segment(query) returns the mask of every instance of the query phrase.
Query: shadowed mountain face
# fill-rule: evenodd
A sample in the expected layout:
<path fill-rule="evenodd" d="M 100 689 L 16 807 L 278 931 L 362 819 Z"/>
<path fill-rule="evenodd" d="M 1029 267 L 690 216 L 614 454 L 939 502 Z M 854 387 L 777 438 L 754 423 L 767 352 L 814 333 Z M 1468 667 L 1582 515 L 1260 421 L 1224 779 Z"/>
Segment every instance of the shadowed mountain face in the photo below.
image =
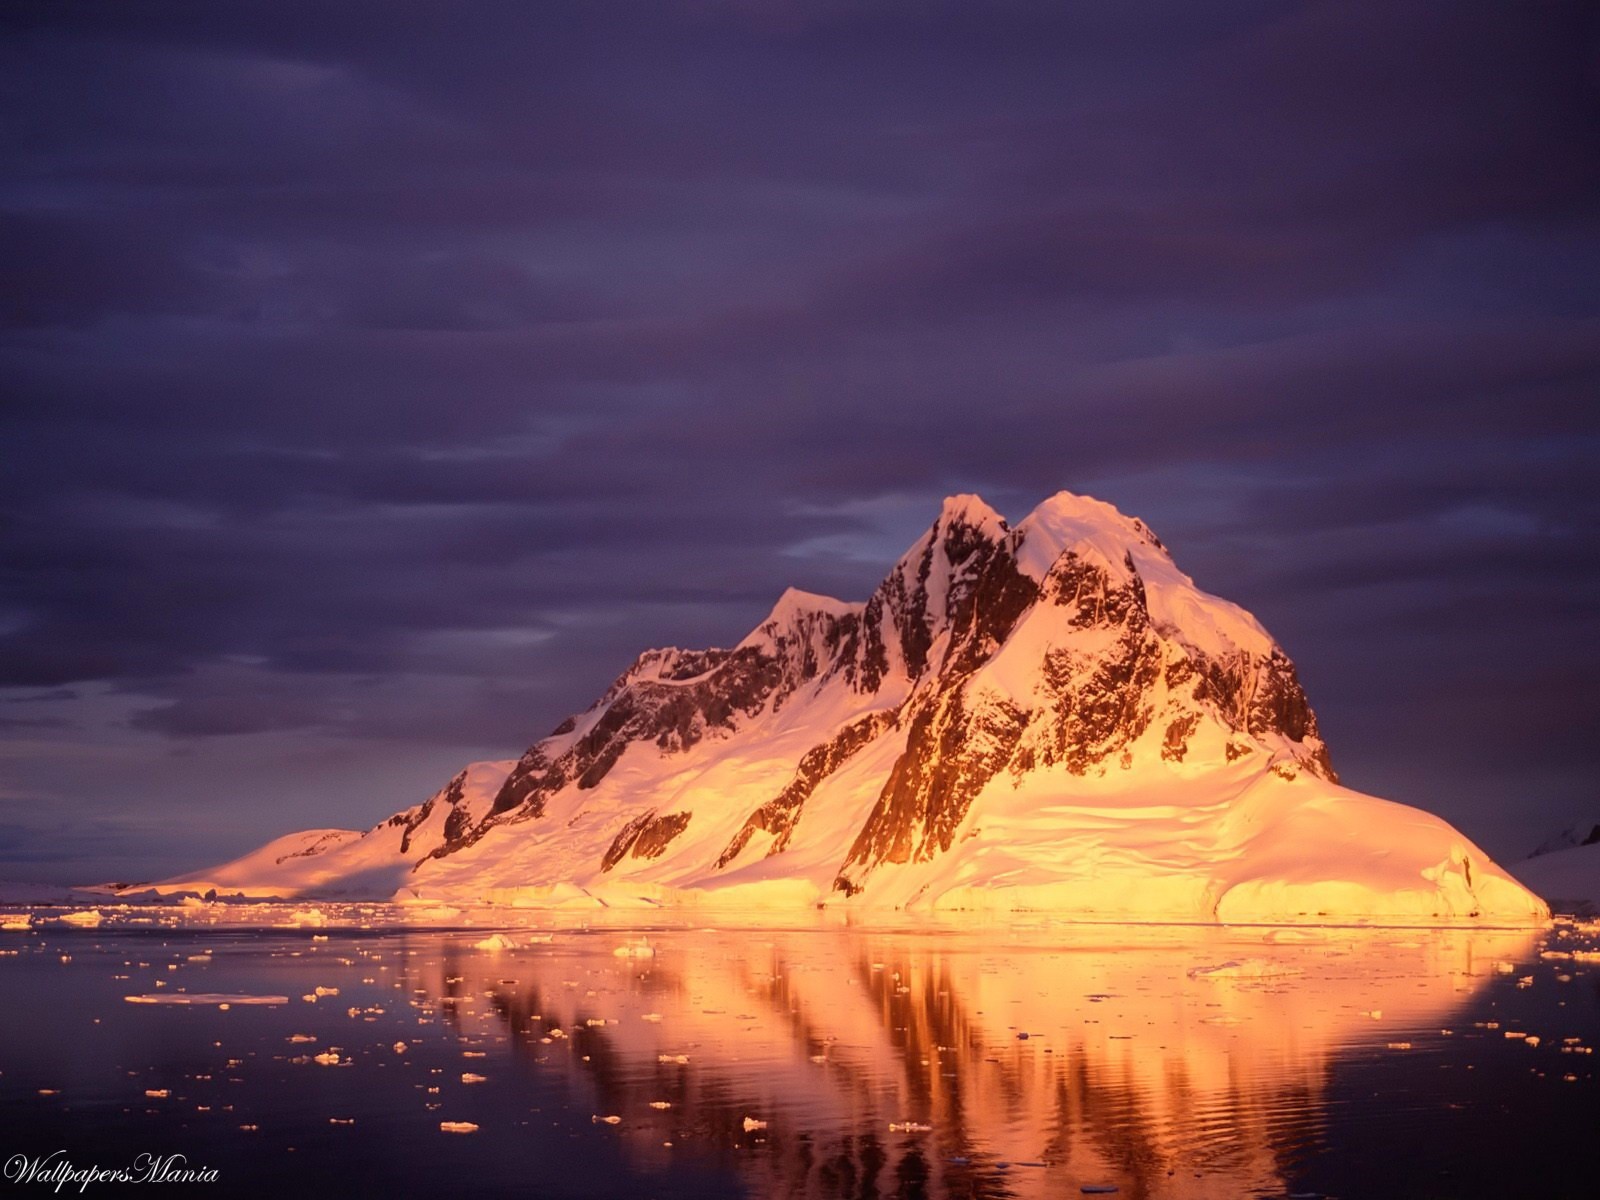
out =
<path fill-rule="evenodd" d="M 1472 916 L 1485 908 L 1474 870 L 1525 916 L 1539 908 L 1455 831 L 1428 816 L 1342 790 L 1291 660 L 1249 613 L 1194 587 L 1149 528 L 1099 501 L 1060 492 L 1013 526 L 976 496 L 955 496 L 864 602 L 848 603 L 793 590 L 733 649 L 646 651 L 592 707 L 565 720 L 503 774 L 483 763 L 456 780 L 434 799 L 378 828 L 404 830 L 397 853 L 413 865 L 405 886 L 418 893 L 542 902 L 561 888 L 603 903 L 661 902 L 684 892 L 766 904 L 870 898 L 885 904 L 985 905 L 997 888 L 1020 905 L 1217 915 L 1230 891 L 1287 912 L 1367 911 Z M 334 843 L 330 853 L 372 866 L 370 836 Z M 335 859 L 323 856 L 317 887 L 338 879 Z M 1272 861 L 1269 878 L 1255 873 L 1258 854 Z M 249 888 L 282 890 L 283 880 L 263 879 Z M 1334 893 L 1304 892 L 1331 881 Z"/>

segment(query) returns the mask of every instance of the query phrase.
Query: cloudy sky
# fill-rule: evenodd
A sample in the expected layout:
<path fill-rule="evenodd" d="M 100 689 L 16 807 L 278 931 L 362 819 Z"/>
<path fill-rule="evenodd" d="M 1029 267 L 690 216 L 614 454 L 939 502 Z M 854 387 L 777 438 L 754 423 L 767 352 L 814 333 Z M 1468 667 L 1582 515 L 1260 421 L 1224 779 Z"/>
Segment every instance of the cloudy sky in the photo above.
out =
<path fill-rule="evenodd" d="M 1600 9 L 1550 0 L 939 3 L 192 3 L 14 0 L 0 15 L 0 879 L 146 878 L 219 859 L 292 827 L 362 825 L 425 797 L 467 759 L 512 756 L 593 697 L 645 645 L 737 642 L 786 584 L 861 599 L 952 491 L 977 491 L 1014 519 L 1058 488 L 1094 494 L 1148 520 L 1199 583 L 1252 609 L 1295 657 L 1346 783 L 1441 811 L 1501 857 L 1518 858 L 1555 826 L 1600 818 Z"/>

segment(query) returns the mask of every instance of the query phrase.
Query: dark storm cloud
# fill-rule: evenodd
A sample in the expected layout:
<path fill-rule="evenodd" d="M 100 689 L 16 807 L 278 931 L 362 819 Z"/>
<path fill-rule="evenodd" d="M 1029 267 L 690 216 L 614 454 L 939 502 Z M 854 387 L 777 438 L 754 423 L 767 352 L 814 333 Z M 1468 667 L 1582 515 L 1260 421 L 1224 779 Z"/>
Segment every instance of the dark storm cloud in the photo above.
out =
<path fill-rule="evenodd" d="M 1348 779 L 1429 800 L 1505 853 L 1539 840 L 1522 822 L 1592 818 L 1595 724 L 1580 696 L 1600 672 L 1595 477 L 1600 439 L 1600 26 L 1584 3 L 693 4 L 18 3 L 0 15 L 0 439 L 0 684 L 37 701 L 7 721 L 34 798 L 160 809 L 177 776 L 71 750 L 63 728 L 146 755 L 248 744 L 264 778 L 335 738 L 320 804 L 336 809 L 360 772 L 397 764 L 395 746 L 432 746 L 442 775 L 464 754 L 508 753 L 593 695 L 644 645 L 736 640 L 787 583 L 860 597 L 947 491 L 977 489 L 1014 517 L 1057 487 L 1095 491 L 1150 520 L 1201 583 L 1258 611 L 1300 662 Z M 277 832 L 270 804 L 233 837 Z"/>

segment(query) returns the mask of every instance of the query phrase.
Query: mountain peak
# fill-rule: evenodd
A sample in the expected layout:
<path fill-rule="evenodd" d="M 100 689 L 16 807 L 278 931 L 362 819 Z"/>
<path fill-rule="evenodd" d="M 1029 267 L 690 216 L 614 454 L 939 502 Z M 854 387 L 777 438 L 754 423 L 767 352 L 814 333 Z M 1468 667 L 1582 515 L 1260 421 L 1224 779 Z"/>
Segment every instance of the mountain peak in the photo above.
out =
<path fill-rule="evenodd" d="M 836 616 L 843 616 L 861 606 L 857 604 L 790 586 L 781 594 L 768 619 L 796 612 L 821 613 Z"/>
<path fill-rule="evenodd" d="M 1144 560 L 1158 558 L 1161 563 L 1170 562 L 1163 545 L 1143 521 L 1125 515 L 1111 504 L 1086 496 L 1061 490 L 1037 505 L 1017 527 L 1019 568 L 1036 580 L 1042 580 L 1062 554 L 1070 550 L 1091 555 L 1122 575 L 1127 563 L 1141 568 Z"/>
<path fill-rule="evenodd" d="M 789 586 L 781 595 L 768 615 L 739 643 L 739 647 L 772 643 L 774 638 L 782 635 L 808 619 L 822 618 L 837 621 L 860 612 L 862 604 L 852 603 Z"/>
<path fill-rule="evenodd" d="M 970 493 L 960 493 L 945 497 L 934 526 L 946 528 L 959 524 L 1003 534 L 1007 529 L 1006 519 L 978 495 Z"/>

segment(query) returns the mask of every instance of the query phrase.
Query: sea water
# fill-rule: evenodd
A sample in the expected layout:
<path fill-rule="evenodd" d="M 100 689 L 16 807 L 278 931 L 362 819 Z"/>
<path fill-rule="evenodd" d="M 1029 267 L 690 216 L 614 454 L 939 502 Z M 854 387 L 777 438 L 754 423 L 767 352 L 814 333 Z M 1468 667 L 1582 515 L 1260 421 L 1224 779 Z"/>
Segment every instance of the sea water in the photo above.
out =
<path fill-rule="evenodd" d="M 1600 1126 L 1600 927 L 1568 922 L 1540 930 L 1080 925 L 1043 918 L 855 926 L 819 916 L 772 928 L 707 916 L 663 922 L 629 914 L 429 914 L 367 906 L 213 906 L 201 911 L 109 906 L 66 923 L 67 909 L 10 910 L 0 941 L 0 1157 L 16 1194 L 48 1194 L 64 1169 L 155 1173 L 195 1195 L 650 1197 L 885 1197 L 1590 1196 L 1595 1175 L 1593 1139 Z M 124 1183 L 91 1182 L 82 1194 L 118 1194 Z"/>

